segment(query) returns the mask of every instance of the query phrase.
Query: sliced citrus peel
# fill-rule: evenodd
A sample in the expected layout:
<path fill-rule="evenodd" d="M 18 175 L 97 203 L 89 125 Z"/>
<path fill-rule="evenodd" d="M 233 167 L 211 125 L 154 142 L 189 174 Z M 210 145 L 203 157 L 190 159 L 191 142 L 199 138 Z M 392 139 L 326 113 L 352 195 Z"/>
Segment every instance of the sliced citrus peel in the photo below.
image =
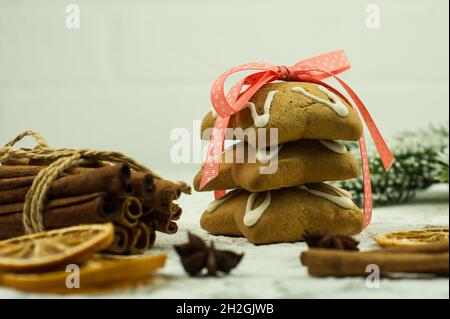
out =
<path fill-rule="evenodd" d="M 145 255 L 132 257 L 97 254 L 80 266 L 79 270 L 80 288 L 68 288 L 66 284 L 67 279 L 70 274 L 64 270 L 44 273 L 29 273 L 25 274 L 9 273 L 0 274 L 0 285 L 25 291 L 65 294 L 99 291 L 113 287 L 121 287 L 138 282 L 150 278 L 154 271 L 164 266 L 167 258 L 167 254 Z"/>
<path fill-rule="evenodd" d="M 409 230 L 393 232 L 382 234 L 374 237 L 374 239 L 380 246 L 385 247 L 397 246 L 400 247 L 429 244 L 447 240 L 448 242 L 449 236 L 449 227 L 434 227 L 432 228 L 426 228 L 418 230 Z"/>
<path fill-rule="evenodd" d="M 114 239 L 114 227 L 112 223 L 98 224 L 83 225 L 59 229 L 13 238 L 8 240 L 0 241 L 0 271 L 21 272 L 43 271 L 67 264 L 93 254 L 110 246 Z"/>

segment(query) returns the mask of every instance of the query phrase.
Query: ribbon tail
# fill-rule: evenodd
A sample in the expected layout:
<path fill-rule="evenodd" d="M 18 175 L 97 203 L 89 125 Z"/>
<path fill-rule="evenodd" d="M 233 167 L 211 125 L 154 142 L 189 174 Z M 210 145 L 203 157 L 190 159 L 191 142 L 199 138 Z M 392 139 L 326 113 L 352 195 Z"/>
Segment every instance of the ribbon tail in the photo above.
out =
<path fill-rule="evenodd" d="M 219 175 L 219 171 L 221 159 L 221 155 L 224 147 L 224 143 L 226 131 L 230 118 L 231 117 L 227 117 L 223 118 L 218 116 L 213 129 L 212 132 L 207 152 L 207 156 L 203 170 L 203 173 L 200 185 L 200 189 L 204 188 L 210 181 Z"/>
<path fill-rule="evenodd" d="M 336 77 L 339 82 L 344 88 L 350 96 L 355 103 L 360 113 L 364 120 L 373 140 L 379 154 L 385 170 L 387 172 L 391 168 L 393 163 L 395 159 L 386 143 L 378 129 L 372 117 L 363 103 L 357 95 L 345 82 L 340 79 Z"/>
<path fill-rule="evenodd" d="M 373 204 L 371 179 L 369 162 L 368 158 L 366 142 L 363 134 L 359 141 L 361 160 L 362 173 L 363 177 L 363 188 L 364 204 L 363 208 L 364 212 L 363 214 L 364 218 L 364 229 L 370 224 L 372 217 Z"/>

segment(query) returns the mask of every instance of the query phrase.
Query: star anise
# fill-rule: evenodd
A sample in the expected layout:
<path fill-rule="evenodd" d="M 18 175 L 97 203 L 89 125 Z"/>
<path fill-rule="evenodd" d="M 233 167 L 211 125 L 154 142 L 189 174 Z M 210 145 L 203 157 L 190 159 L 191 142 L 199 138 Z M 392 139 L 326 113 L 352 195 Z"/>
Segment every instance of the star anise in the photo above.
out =
<path fill-rule="evenodd" d="M 215 249 L 213 242 L 208 246 L 201 238 L 190 233 L 188 233 L 189 241 L 187 244 L 181 245 L 176 245 L 175 249 L 180 257 L 183 266 L 185 270 L 189 275 L 194 276 L 201 275 L 203 268 L 207 269 L 206 276 L 217 276 L 219 271 L 220 272 L 228 274 L 231 270 L 237 266 L 243 258 L 243 254 L 237 254 L 233 252 Z"/>
<path fill-rule="evenodd" d="M 305 235 L 305 240 L 309 247 L 310 248 L 320 248 L 333 249 L 355 251 L 359 251 L 358 244 L 359 246 L 359 242 L 352 237 L 335 235 L 308 234 Z"/>

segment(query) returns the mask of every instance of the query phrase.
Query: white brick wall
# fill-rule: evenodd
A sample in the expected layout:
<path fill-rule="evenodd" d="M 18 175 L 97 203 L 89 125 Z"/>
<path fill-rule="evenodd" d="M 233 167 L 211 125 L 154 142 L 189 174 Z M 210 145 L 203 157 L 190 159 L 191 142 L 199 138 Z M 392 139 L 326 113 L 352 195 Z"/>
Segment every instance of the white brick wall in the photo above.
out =
<path fill-rule="evenodd" d="M 340 48 L 347 51 L 354 68 L 343 76 L 361 95 L 384 133 L 389 136 L 400 130 L 448 118 L 448 0 L 422 1 L 363 1 L 359 0 L 331 1 L 268 0 L 264 1 L 162 0 L 151 1 L 139 0 L 73 0 L 81 9 L 81 29 L 65 29 L 65 6 L 69 1 L 0 0 L 0 143 L 25 129 L 32 128 L 42 131 L 54 146 L 90 147 L 122 150 L 155 167 L 172 167 L 168 158 L 170 129 L 177 126 L 192 127 L 192 119 L 198 119 L 210 108 L 209 91 L 211 83 L 218 74 L 231 66 L 256 59 L 281 64 L 291 64 L 302 58 Z M 365 8 L 368 3 L 378 3 L 381 10 L 381 29 L 370 30 L 365 27 Z"/>

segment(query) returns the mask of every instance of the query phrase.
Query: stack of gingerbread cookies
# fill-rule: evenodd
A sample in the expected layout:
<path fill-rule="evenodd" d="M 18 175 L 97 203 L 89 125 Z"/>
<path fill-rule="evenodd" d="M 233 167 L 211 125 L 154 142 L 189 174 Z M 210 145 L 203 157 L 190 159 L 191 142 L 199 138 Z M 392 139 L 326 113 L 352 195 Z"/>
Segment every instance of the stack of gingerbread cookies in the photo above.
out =
<path fill-rule="evenodd" d="M 260 149 L 258 145 L 269 145 L 274 142 L 267 137 L 265 143 L 258 142 L 258 132 L 255 139 L 246 138 L 252 134 L 244 135 L 244 140 L 227 149 L 222 155 L 219 175 L 200 190 L 201 170 L 194 179 L 194 186 L 197 191 L 228 190 L 227 195 L 209 204 L 201 219 L 201 227 L 212 234 L 232 236 L 244 236 L 253 244 L 263 244 L 300 241 L 304 239 L 306 234 L 356 235 L 363 230 L 363 213 L 353 202 L 349 192 L 326 183 L 358 177 L 360 170 L 355 159 L 341 142 L 358 140 L 362 134 L 362 125 L 355 110 L 338 96 L 326 88 L 312 83 L 294 82 L 278 82 L 264 85 L 250 100 L 245 109 L 232 116 L 229 128 L 239 128 L 248 133 L 249 129 L 262 130 L 278 129 L 278 139 L 276 145 Z M 216 114 L 210 111 L 202 122 L 202 138 L 209 138 L 208 133 L 214 125 Z M 237 159 L 243 149 L 245 152 L 244 161 Z"/>

